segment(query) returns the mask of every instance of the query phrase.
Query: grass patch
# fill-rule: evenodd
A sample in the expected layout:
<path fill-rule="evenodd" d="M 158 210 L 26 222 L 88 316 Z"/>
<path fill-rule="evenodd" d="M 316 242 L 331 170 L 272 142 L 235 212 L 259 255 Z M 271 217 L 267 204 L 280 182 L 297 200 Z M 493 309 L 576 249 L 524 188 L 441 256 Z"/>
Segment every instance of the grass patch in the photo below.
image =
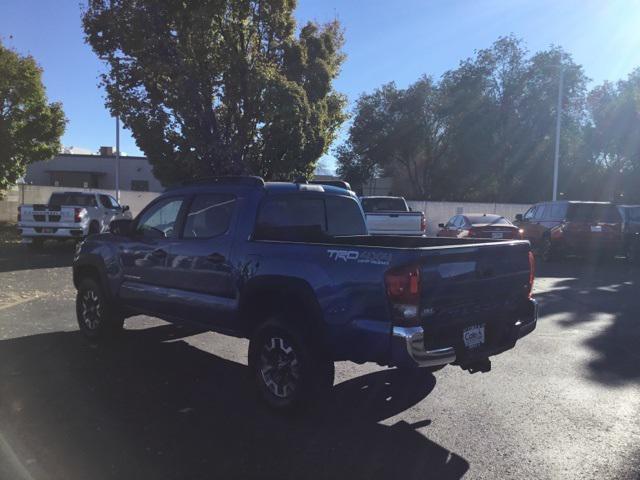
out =
<path fill-rule="evenodd" d="M 16 225 L 12 223 L 0 222 L 0 244 L 15 244 L 20 243 L 20 237 L 18 233 Z"/>

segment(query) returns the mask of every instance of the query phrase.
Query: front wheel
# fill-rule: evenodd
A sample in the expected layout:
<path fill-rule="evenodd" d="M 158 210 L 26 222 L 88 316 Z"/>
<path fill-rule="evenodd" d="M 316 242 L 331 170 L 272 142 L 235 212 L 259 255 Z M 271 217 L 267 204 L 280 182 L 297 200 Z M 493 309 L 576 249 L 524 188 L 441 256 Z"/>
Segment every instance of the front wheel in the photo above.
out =
<path fill-rule="evenodd" d="M 279 410 L 290 410 L 303 406 L 323 397 L 332 387 L 334 379 L 334 363 L 311 340 L 299 333 L 298 329 L 278 319 L 272 319 L 259 326 L 250 340 L 249 353 L 249 366 L 260 395 L 270 407 Z"/>
<path fill-rule="evenodd" d="M 90 341 L 99 341 L 112 336 L 122 330 L 124 322 L 124 317 L 116 312 L 114 308 L 109 304 L 105 295 L 102 290 L 101 286 L 92 278 L 85 278 L 80 283 L 76 298 L 76 307 L 77 319 L 80 330 Z"/>
<path fill-rule="evenodd" d="M 543 262 L 550 262 L 558 259 L 559 257 L 558 248 L 552 241 L 549 235 L 543 237 L 540 251 Z"/>

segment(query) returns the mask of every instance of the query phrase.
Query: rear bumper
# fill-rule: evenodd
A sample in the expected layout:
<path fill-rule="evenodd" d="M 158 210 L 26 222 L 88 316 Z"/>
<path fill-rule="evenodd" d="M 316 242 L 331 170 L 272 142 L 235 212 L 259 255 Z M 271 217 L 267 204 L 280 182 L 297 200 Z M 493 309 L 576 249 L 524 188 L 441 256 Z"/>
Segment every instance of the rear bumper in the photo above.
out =
<path fill-rule="evenodd" d="M 54 239 L 80 238 L 88 235 L 88 226 L 81 223 L 74 224 L 60 224 L 55 226 L 25 226 L 17 225 L 21 235 L 23 243 L 30 243 L 33 238 Z M 51 231 L 46 231 L 43 229 L 50 229 Z"/>
<path fill-rule="evenodd" d="M 430 350 L 425 347 L 425 333 L 422 327 L 396 327 L 392 329 L 391 365 L 401 367 L 431 367 L 440 366 L 452 363 L 458 363 L 469 361 L 468 355 L 460 359 L 453 345 Z M 514 347 L 517 340 L 529 334 L 536 328 L 538 313 L 538 303 L 531 298 L 530 313 L 515 320 L 504 340 L 500 343 L 478 352 L 478 358 L 499 354 Z"/>

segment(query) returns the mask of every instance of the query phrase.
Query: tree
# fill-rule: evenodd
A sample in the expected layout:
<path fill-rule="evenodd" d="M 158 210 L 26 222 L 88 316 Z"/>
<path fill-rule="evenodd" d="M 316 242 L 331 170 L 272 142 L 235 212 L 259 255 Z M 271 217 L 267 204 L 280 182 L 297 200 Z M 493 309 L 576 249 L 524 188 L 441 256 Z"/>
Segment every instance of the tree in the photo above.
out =
<path fill-rule="evenodd" d="M 489 48 L 477 51 L 473 57 L 462 61 L 458 67 L 445 73 L 438 82 L 425 76 L 405 89 L 398 89 L 392 82 L 358 99 L 347 142 L 336 150 L 340 173 L 366 180 L 377 172 L 394 178 L 394 191 L 416 198 L 445 200 L 533 202 L 551 197 L 558 86 L 560 70 L 564 76 L 561 148 L 561 184 L 564 191 L 582 192 L 588 183 L 585 175 L 576 172 L 591 172 L 589 160 L 584 154 L 584 142 L 586 78 L 581 67 L 573 62 L 568 54 L 556 47 L 531 55 L 515 37 L 502 37 Z"/>
<path fill-rule="evenodd" d="M 83 16 L 86 40 L 100 57 L 107 60 L 109 71 L 100 79 L 107 92 L 107 105 L 113 113 L 119 115 L 153 165 L 155 174 L 164 184 L 202 176 L 249 173 L 277 179 L 312 174 L 316 160 L 327 150 L 344 118 L 345 98 L 333 89 L 332 83 L 338 74 L 344 56 L 341 52 L 343 37 L 339 24 L 335 22 L 322 26 L 309 22 L 295 35 L 294 0 L 137 0 L 90 0 Z"/>
<path fill-rule="evenodd" d="M 470 200 L 532 202 L 550 198 L 552 189 L 553 163 L 559 75 L 563 69 L 564 80 L 562 116 L 561 154 L 563 169 L 561 177 L 566 184 L 575 180 L 569 176 L 579 163 L 578 154 L 584 120 L 584 104 L 587 80 L 580 66 L 576 65 L 568 54 L 556 47 L 530 56 L 519 40 L 513 37 L 504 37 L 497 40 L 490 48 L 478 51 L 474 58 L 463 61 L 457 69 L 445 73 L 442 80 L 443 107 L 452 144 L 448 165 L 456 181 L 458 198 Z"/>
<path fill-rule="evenodd" d="M 587 110 L 590 122 L 585 135 L 589 150 L 594 181 L 591 190 L 602 199 L 631 202 L 640 202 L 640 194 L 637 187 L 640 177 L 640 69 L 636 69 L 626 80 L 620 80 L 615 84 L 608 82 L 594 88 L 589 94 L 587 101 Z"/>
<path fill-rule="evenodd" d="M 394 188 L 399 193 L 415 198 L 432 198 L 438 188 L 436 180 L 442 168 L 441 162 L 444 158 L 448 145 L 445 126 L 438 111 L 440 98 L 438 88 L 429 77 L 423 77 L 405 89 L 398 89 L 393 82 L 385 85 L 370 94 L 364 94 L 357 101 L 355 118 L 350 128 L 348 142 L 336 150 L 339 166 L 338 172 L 357 185 L 361 184 L 378 171 L 396 179 Z"/>
<path fill-rule="evenodd" d="M 31 163 L 49 159 L 60 150 L 60 138 L 64 132 L 66 120 L 60 103 L 48 103 L 41 77 L 42 71 L 31 56 L 21 56 L 14 51 L 5 47 L 0 42 L 0 191 L 5 190 L 25 174 L 26 166 Z"/>

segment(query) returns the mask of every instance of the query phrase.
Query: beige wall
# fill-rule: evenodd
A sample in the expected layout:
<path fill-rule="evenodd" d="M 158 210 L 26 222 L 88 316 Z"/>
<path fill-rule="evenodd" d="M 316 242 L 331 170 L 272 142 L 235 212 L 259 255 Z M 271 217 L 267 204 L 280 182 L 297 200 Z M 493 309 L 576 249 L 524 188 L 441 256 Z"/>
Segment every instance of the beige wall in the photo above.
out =
<path fill-rule="evenodd" d="M 523 213 L 531 206 L 527 204 L 515 204 L 451 202 L 413 201 L 407 201 L 413 211 L 423 211 L 427 220 L 427 233 L 434 234 L 438 231 L 438 223 L 444 223 L 454 215 L 462 213 L 493 213 L 502 215 L 512 221 L 517 213 Z M 23 185 L 8 191 L 0 202 L 0 221 L 16 222 L 17 208 L 21 203 L 46 203 L 53 191 L 68 191 L 70 188 L 29 185 Z M 160 193 L 150 192 L 120 191 L 120 203 L 129 206 L 134 216 L 138 213 L 152 200 Z M 98 191 L 115 196 L 115 192 L 110 190 L 87 189 L 83 191 Z"/>
<path fill-rule="evenodd" d="M 8 190 L 0 201 L 0 221 L 7 222 L 15 222 L 17 215 L 17 207 L 23 203 L 46 203 L 52 192 L 68 191 L 72 190 L 74 191 L 97 192 L 109 194 L 115 196 L 115 191 L 111 190 L 93 189 L 72 189 L 68 187 L 37 186 L 35 185 L 21 185 Z M 160 194 L 156 192 L 148 192 L 128 191 L 120 190 L 120 203 L 123 205 L 129 205 L 133 215 L 137 215 L 149 202 Z"/>

